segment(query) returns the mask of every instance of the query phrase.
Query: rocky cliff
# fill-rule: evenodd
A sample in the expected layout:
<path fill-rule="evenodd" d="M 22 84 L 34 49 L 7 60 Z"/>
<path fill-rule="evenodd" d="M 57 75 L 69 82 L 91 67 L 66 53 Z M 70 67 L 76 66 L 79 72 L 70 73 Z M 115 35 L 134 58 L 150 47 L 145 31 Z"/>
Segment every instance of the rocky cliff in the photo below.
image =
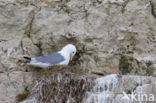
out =
<path fill-rule="evenodd" d="M 91 79 L 93 83 L 91 88 L 87 87 L 89 93 L 95 95 L 95 90 L 92 90 L 96 84 L 96 80 L 100 76 L 105 79 L 105 75 L 114 74 L 119 74 L 125 78 L 130 79 L 136 76 L 132 76 L 137 74 L 137 78 L 144 78 L 145 81 L 149 78 L 151 82 L 144 82 L 140 85 L 146 87 L 151 86 L 152 90 L 144 89 L 142 90 L 152 94 L 155 89 L 155 84 L 151 83 L 155 80 L 156 72 L 156 4 L 156 0 L 46 0 L 46 2 L 43 0 L 0 0 L 0 95 L 0 103 L 15 103 L 18 96 L 24 92 L 30 96 L 34 94 L 34 92 L 28 93 L 34 86 L 35 81 L 41 78 L 38 75 L 38 69 L 32 67 L 28 67 L 24 64 L 21 63 L 23 55 L 32 57 L 41 55 L 45 55 L 58 50 L 66 44 L 71 43 L 75 44 L 78 50 L 74 59 L 69 65 L 74 66 L 82 71 L 85 71 L 85 74 L 81 73 L 82 74 L 73 78 L 75 82 Z M 93 103 L 91 102 L 104 103 L 102 102 L 94 101 L 94 96 L 88 96 L 93 99 L 86 98 L 80 102 Z M 119 83 L 126 86 L 133 85 L 139 86 L 136 82 L 124 82 L 124 81 Z M 67 69 L 66 73 L 70 75 L 69 78 L 74 76 Z M 128 94 L 129 89 L 123 89 L 119 92 L 126 91 Z M 82 79 L 78 79 L 83 76 L 87 76 Z M 135 86 L 131 87 L 135 90 Z M 84 94 L 87 95 L 87 90 Z M 98 91 L 100 96 L 101 91 Z M 75 87 L 73 84 L 71 88 Z M 68 77 L 64 76 L 67 80 Z M 113 97 L 107 96 L 112 99 Z M 116 87 L 118 90 L 120 87 Z M 28 96 L 27 98 L 32 98 Z"/>

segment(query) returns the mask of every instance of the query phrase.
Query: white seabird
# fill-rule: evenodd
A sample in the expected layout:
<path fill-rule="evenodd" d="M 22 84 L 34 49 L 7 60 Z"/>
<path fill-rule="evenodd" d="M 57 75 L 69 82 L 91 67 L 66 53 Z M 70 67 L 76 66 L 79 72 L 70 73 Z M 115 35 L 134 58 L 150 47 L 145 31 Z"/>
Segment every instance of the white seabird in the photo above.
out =
<path fill-rule="evenodd" d="M 54 65 L 68 65 L 69 63 L 69 61 L 71 61 L 73 57 L 76 53 L 76 48 L 73 44 L 69 44 L 65 46 L 64 46 L 61 51 L 55 52 L 51 54 L 45 56 L 41 56 L 32 58 L 24 57 L 28 60 L 27 64 L 35 66 L 44 68 Z"/>

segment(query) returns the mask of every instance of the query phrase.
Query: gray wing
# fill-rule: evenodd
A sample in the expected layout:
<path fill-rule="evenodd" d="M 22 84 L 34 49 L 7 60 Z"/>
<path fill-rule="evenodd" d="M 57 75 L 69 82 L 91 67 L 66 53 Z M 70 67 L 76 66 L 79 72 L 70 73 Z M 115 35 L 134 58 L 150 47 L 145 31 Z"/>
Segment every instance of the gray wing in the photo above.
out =
<path fill-rule="evenodd" d="M 36 57 L 35 60 L 39 62 L 45 63 L 56 64 L 61 62 L 65 60 L 65 59 L 61 54 L 56 52 L 57 53 L 48 54 L 50 55 Z"/>

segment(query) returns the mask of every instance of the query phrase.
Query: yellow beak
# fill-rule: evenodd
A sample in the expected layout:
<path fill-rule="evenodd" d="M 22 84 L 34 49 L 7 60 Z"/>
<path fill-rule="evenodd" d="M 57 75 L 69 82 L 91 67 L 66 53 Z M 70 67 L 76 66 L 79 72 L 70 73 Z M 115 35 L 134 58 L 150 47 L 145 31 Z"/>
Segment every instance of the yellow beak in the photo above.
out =
<path fill-rule="evenodd" d="M 71 53 L 70 56 L 70 61 L 72 61 L 73 57 Z"/>

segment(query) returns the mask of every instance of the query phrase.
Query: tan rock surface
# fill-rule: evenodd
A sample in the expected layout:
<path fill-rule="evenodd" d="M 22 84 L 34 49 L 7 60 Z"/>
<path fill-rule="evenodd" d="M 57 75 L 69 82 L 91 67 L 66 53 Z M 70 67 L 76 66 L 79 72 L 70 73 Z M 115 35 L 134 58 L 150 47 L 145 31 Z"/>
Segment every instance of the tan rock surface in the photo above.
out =
<path fill-rule="evenodd" d="M 87 70 L 91 73 L 103 75 L 113 73 L 143 75 L 156 76 L 156 14 L 156 4 L 155 0 L 68 0 L 56 1 L 50 0 L 45 6 L 43 3 L 44 0 L 0 0 L 0 78 L 0 89 L 1 89 L 0 93 L 5 95 L 0 95 L 0 103 L 14 103 L 16 95 L 23 91 L 24 91 L 25 87 L 31 84 L 31 83 L 35 78 L 34 71 L 30 69 L 26 69 L 24 66 L 19 63 L 19 59 L 24 55 L 30 56 L 32 57 L 41 55 L 45 55 L 58 50 L 68 43 L 72 43 L 76 45 L 78 49 L 77 55 L 76 55 L 74 60 L 70 65 L 77 65 L 81 68 Z M 121 71 L 125 68 L 125 72 Z M 121 58 L 124 56 L 126 59 Z M 24 81 L 30 81 L 28 83 Z M 27 78 L 23 77 L 26 76 Z"/>

